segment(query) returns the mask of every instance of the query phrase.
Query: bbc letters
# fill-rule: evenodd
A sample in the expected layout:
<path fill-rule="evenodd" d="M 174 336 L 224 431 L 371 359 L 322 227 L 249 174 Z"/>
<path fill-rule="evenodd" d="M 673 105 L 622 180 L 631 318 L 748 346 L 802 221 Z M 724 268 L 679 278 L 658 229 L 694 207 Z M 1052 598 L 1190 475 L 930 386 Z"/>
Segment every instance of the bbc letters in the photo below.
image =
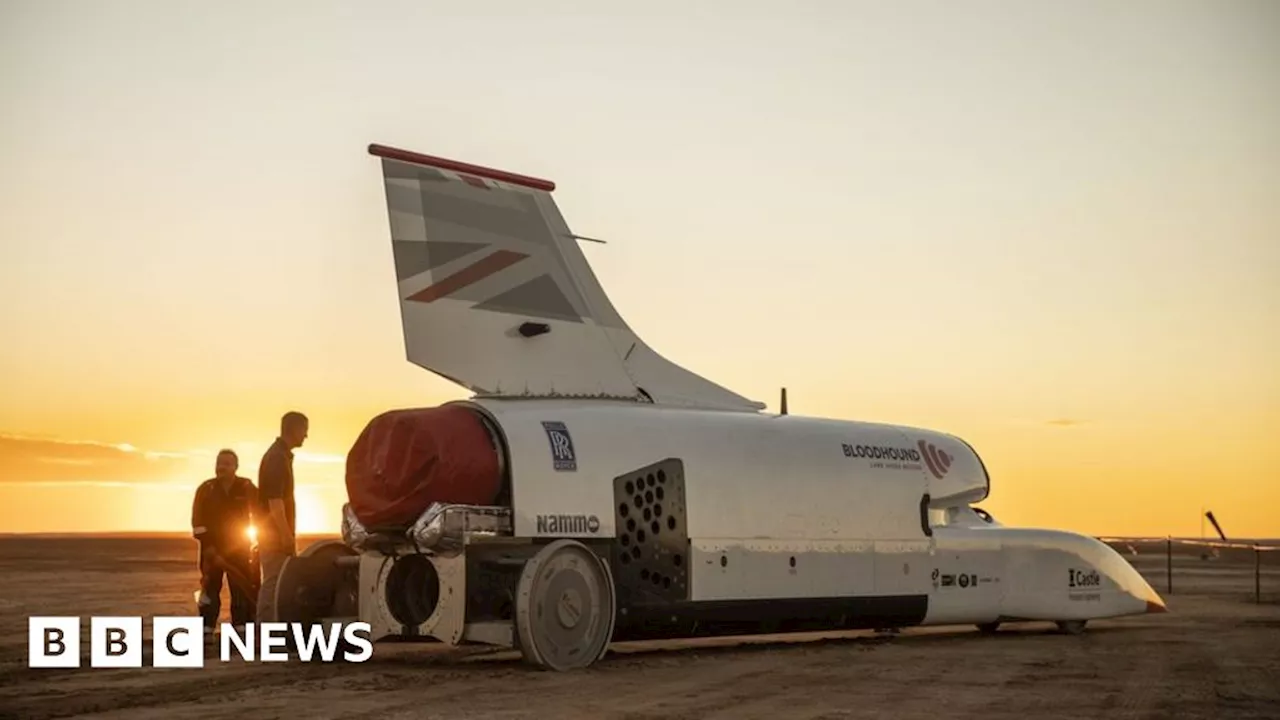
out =
<path fill-rule="evenodd" d="M 304 662 L 364 662 L 372 656 L 369 623 L 355 622 L 345 624 L 267 623 L 246 625 L 240 630 L 224 622 L 219 635 L 217 660 L 229 663 L 234 655 L 248 662 L 285 662 L 295 657 Z M 89 666 L 97 668 L 142 667 L 146 642 L 142 617 L 91 617 L 89 624 Z M 79 668 L 82 663 L 82 618 L 73 616 L 38 616 L 29 618 L 29 668 Z M 199 668 L 205 666 L 207 648 L 202 618 L 197 617 L 154 617 L 151 621 L 151 666 L 169 668 Z"/>

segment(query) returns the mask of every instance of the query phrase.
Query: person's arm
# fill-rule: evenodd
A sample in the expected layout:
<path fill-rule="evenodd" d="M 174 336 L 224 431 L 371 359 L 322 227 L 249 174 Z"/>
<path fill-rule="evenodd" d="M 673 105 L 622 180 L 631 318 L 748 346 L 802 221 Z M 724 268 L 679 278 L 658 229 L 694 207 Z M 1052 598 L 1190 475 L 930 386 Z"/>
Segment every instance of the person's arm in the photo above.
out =
<path fill-rule="evenodd" d="M 193 536 L 199 543 L 201 558 L 207 557 L 213 552 L 212 531 L 207 524 L 206 499 L 206 485 L 201 485 L 197 490 L 193 499 L 191 523 Z"/>
<path fill-rule="evenodd" d="M 292 532 L 288 526 L 287 517 L 283 500 L 279 498 L 274 497 L 269 500 L 269 512 L 277 532 L 277 536 L 281 539 L 281 544 L 291 555 L 296 547 L 296 542 Z"/>
<path fill-rule="evenodd" d="M 283 500 L 287 468 L 278 456 L 262 464 L 260 471 L 258 491 L 261 498 L 267 503 L 268 517 L 265 521 L 271 524 L 271 534 L 275 536 L 282 547 L 287 550 L 294 547 L 294 539 L 289 528 Z"/>

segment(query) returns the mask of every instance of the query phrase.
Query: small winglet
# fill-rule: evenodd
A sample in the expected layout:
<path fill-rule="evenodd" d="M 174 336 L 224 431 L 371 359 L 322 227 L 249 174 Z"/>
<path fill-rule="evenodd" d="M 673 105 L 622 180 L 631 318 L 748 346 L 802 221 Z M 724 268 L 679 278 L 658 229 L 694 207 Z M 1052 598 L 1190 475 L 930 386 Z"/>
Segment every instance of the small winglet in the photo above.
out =
<path fill-rule="evenodd" d="M 469 174 L 498 181 L 510 183 L 548 192 L 555 191 L 555 182 L 547 180 L 423 154 L 377 144 L 370 144 L 367 151 L 371 154 L 382 158 Z"/>
<path fill-rule="evenodd" d="M 407 359 L 481 395 L 531 397 L 602 397 L 708 409 L 758 411 L 765 407 L 674 364 L 647 346 L 625 323 L 608 298 L 550 194 L 556 185 L 548 180 L 375 144 L 367 150 L 381 159 Z"/>

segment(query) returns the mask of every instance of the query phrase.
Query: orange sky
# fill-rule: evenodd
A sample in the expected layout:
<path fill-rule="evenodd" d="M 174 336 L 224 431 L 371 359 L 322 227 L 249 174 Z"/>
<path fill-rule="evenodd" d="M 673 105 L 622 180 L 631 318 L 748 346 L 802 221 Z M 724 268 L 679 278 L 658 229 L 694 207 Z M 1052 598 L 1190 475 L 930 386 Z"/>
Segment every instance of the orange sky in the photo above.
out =
<path fill-rule="evenodd" d="M 390 407 L 431 405 L 466 394 L 404 361 L 380 171 L 363 148 L 375 141 L 550 178 L 572 230 L 611 241 L 583 248 L 622 315 L 661 354 L 773 407 L 780 384 L 790 387 L 791 412 L 925 426 L 959 434 L 975 445 L 994 477 L 988 508 L 1006 522 L 1111 534 L 1198 534 L 1200 507 L 1211 507 L 1231 536 L 1280 536 L 1280 126 L 1280 5 L 1272 2 L 1022 3 L 956 8 L 922 2 L 802 5 L 648 3 L 619 18 L 592 6 L 510 4 L 494 16 L 441 11 L 416 2 L 174 5 L 157 0 L 121 3 L 7 2 L 0 25 L 0 77 L 7 91 L 0 136 L 0 363 L 0 532 L 185 529 L 194 485 L 210 475 L 217 447 L 236 447 L 249 478 L 286 409 L 310 414 L 313 433 L 297 468 L 301 530 L 336 531 L 343 497 L 342 458 L 367 420 Z"/>

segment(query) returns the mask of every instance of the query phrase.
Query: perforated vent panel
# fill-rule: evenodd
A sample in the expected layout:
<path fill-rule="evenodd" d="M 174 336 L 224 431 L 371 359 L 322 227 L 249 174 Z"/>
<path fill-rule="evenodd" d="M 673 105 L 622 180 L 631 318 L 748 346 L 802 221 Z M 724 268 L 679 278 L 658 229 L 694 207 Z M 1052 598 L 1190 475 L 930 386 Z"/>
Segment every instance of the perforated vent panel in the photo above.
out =
<path fill-rule="evenodd" d="M 621 600 L 626 604 L 644 604 L 654 602 L 673 602 L 687 599 L 689 592 L 688 572 L 689 548 L 686 514 L 683 462 L 679 459 L 669 458 L 614 479 L 615 507 L 618 542 L 614 549 L 613 568 Z"/>

